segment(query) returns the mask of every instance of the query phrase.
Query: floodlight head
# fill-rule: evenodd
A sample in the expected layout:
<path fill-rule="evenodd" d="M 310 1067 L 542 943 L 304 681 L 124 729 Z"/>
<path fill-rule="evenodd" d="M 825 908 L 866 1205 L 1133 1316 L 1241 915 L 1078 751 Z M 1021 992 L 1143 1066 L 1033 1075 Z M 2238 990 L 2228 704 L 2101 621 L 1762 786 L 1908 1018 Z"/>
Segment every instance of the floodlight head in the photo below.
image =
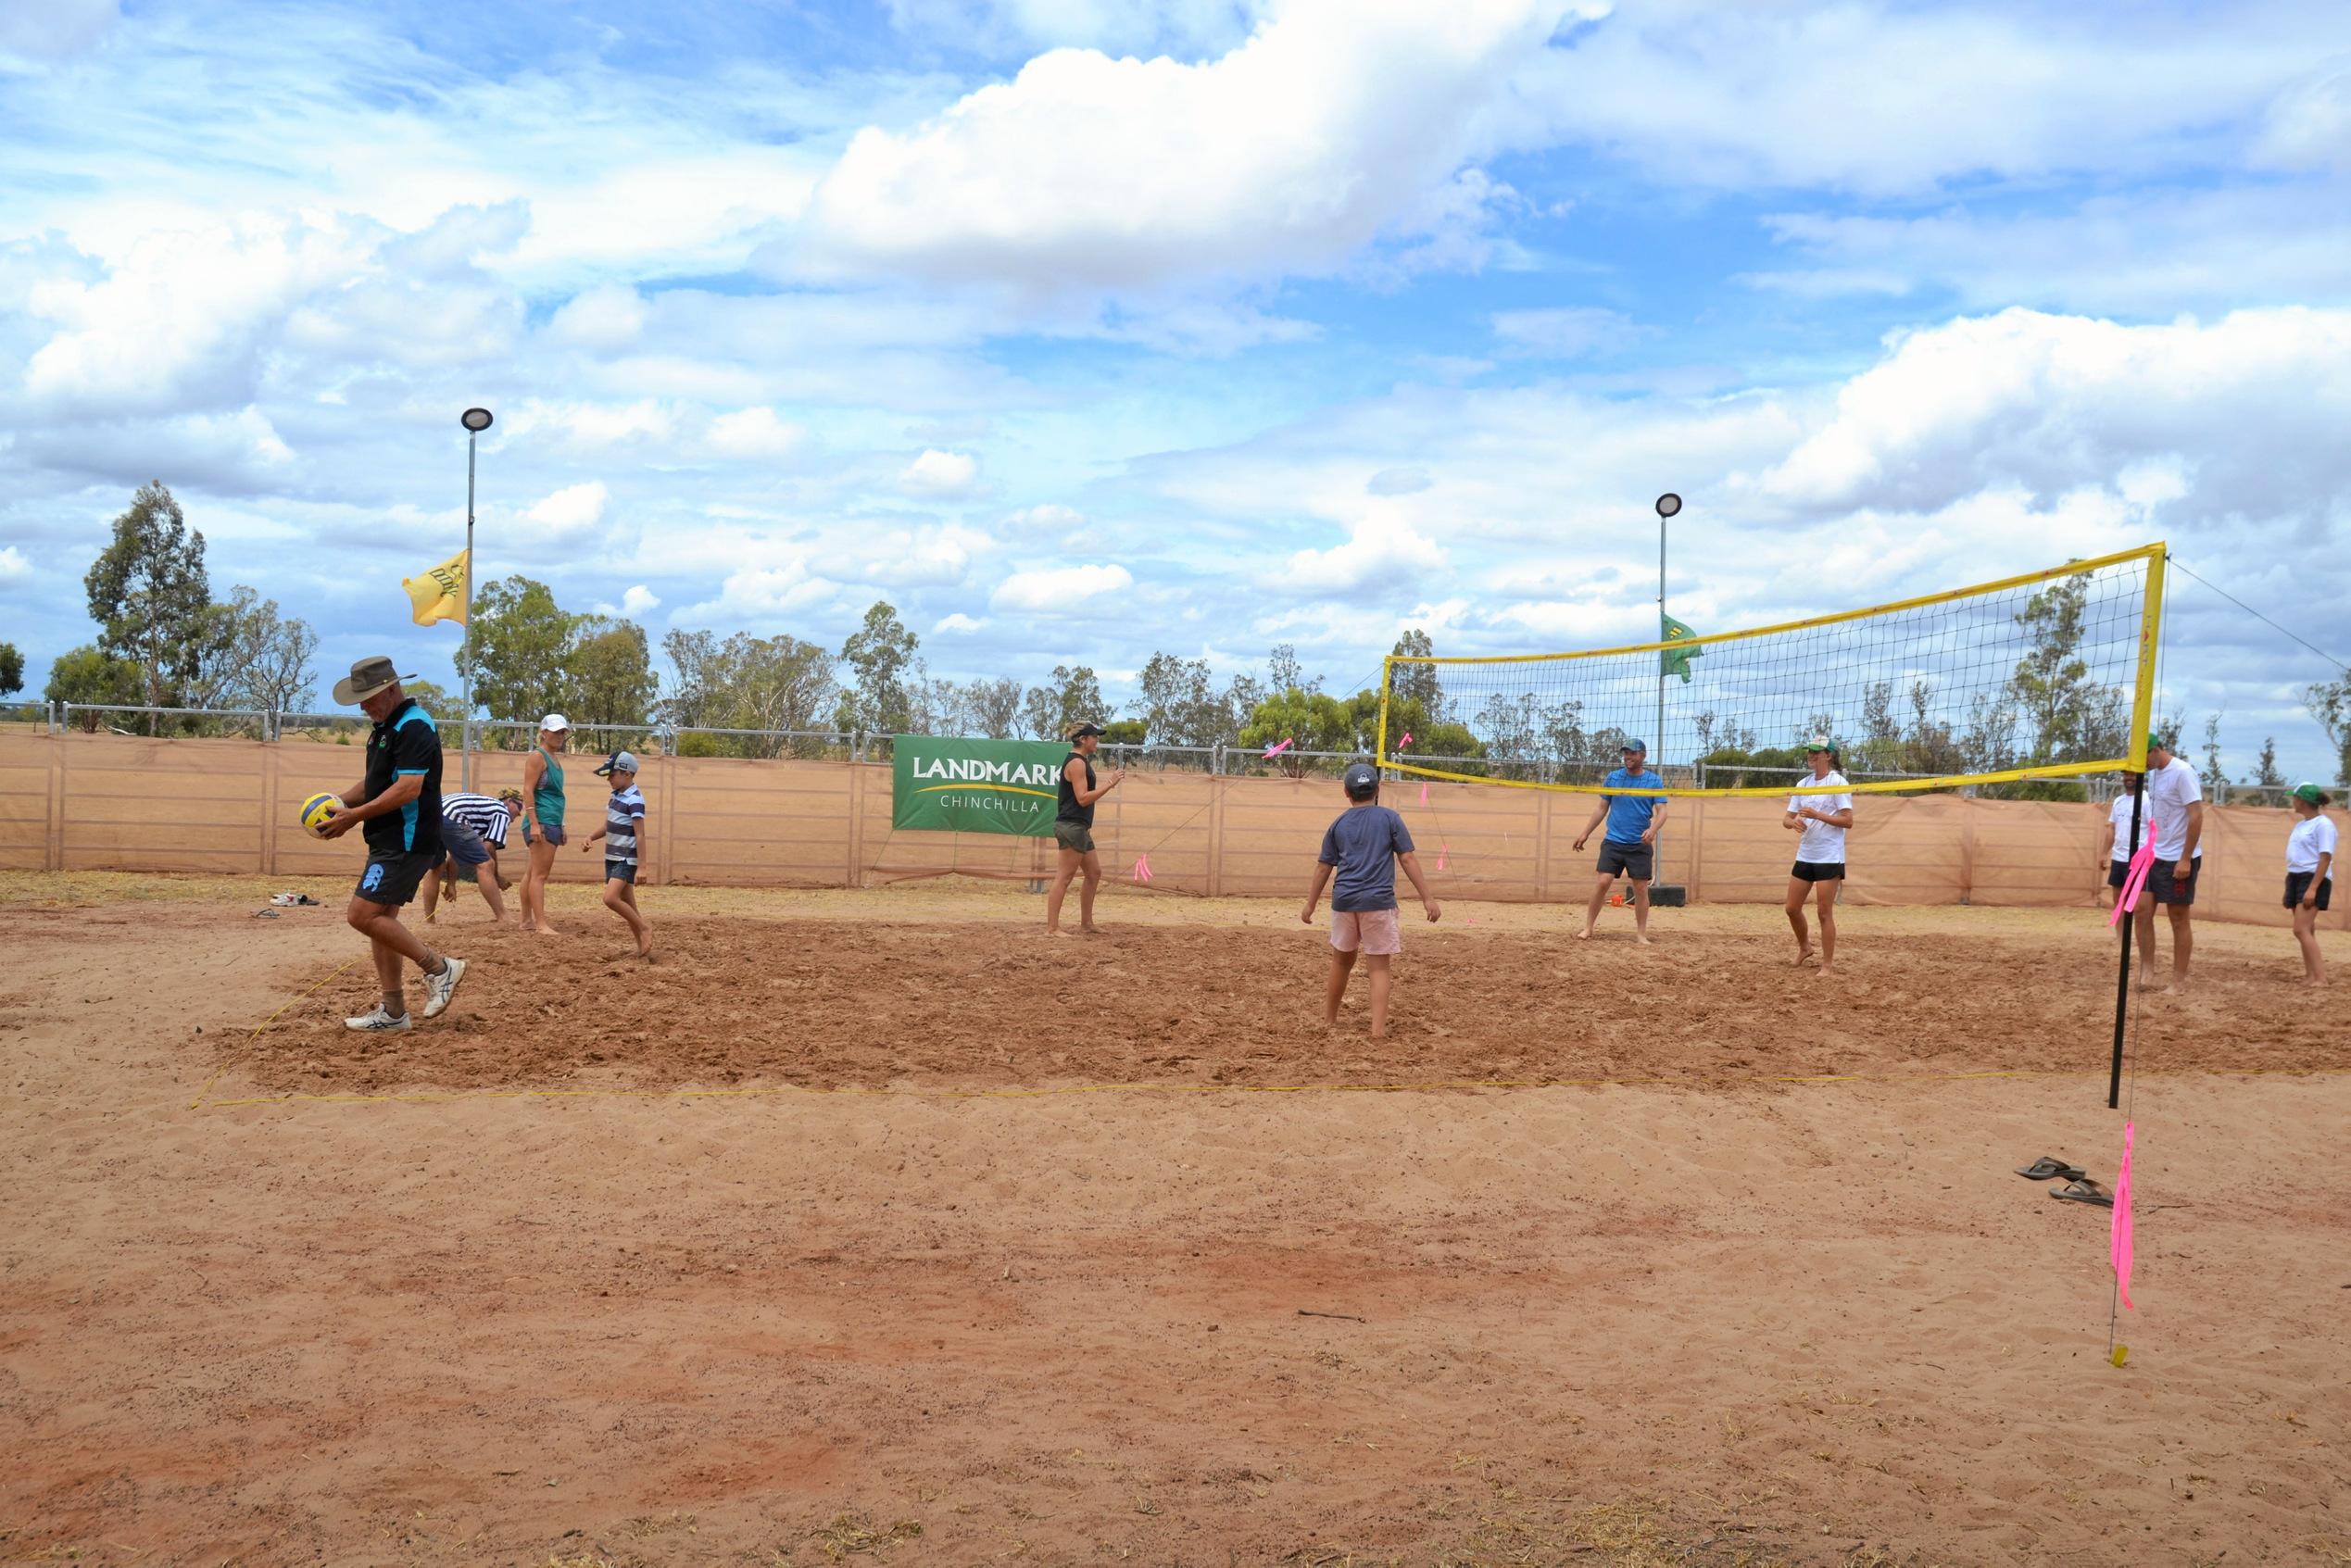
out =
<path fill-rule="evenodd" d="M 473 408 L 466 410 L 461 416 L 461 424 L 470 432 L 477 433 L 489 428 L 494 421 L 494 417 L 489 409 L 479 408 Z"/>
<path fill-rule="evenodd" d="M 1654 504 L 1657 514 L 1662 518 L 1670 518 L 1676 515 L 1681 508 L 1682 502 L 1678 494 L 1666 493 L 1658 497 Z"/>

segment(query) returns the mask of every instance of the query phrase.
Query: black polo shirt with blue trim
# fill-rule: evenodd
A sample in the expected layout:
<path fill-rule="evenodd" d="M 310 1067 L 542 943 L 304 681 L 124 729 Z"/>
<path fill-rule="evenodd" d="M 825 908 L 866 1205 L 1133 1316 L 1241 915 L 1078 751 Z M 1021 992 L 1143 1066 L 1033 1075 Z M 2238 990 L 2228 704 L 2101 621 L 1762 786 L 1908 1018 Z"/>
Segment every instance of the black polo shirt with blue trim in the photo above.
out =
<path fill-rule="evenodd" d="M 371 801 L 392 788 L 396 778 L 421 775 L 424 783 L 418 797 L 394 812 L 369 819 L 361 827 L 371 855 L 442 854 L 441 822 L 442 750 L 434 721 L 410 697 L 370 732 L 363 797 Z"/>

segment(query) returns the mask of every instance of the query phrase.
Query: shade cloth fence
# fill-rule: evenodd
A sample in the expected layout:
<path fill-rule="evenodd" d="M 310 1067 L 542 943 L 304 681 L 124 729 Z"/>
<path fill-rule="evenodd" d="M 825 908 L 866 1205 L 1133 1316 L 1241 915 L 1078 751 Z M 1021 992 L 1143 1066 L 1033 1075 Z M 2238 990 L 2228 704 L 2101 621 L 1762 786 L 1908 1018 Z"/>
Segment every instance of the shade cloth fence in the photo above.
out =
<path fill-rule="evenodd" d="M 295 812 L 308 795 L 351 787 L 363 771 L 359 746 L 33 733 L 0 735 L 0 869 L 308 876 L 355 873 L 361 853 L 355 842 L 321 843 L 299 829 Z M 648 804 L 647 885 L 857 886 L 946 872 L 1025 881 L 1050 874 L 1050 841 L 983 834 L 892 832 L 889 767 L 840 761 L 647 757 L 638 781 Z M 1973 799 L 1940 795 L 1859 800 L 1844 897 L 1853 904 L 2088 907 L 2104 883 L 2101 805 Z M 1173 770 L 1135 772 L 1099 807 L 1095 834 L 1113 880 L 1124 886 L 1136 857 L 1149 853 L 1152 893 L 1301 897 L 1324 827 L 1346 803 L 1330 779 L 1217 776 Z M 1593 814 L 1592 797 L 1443 782 L 1389 784 L 1382 798 L 1403 815 L 1441 897 L 1574 903 L 1590 895 L 1600 832 L 1578 853 L 1572 843 Z M 1795 847 L 1775 800 L 1678 799 L 1670 803 L 1659 874 L 1712 903 L 1778 901 Z M 2198 915 L 2282 925 L 2283 848 L 2291 813 L 2259 807 L 2208 808 Z M 521 754 L 476 753 L 474 788 L 486 793 L 522 782 Z M 604 786 L 584 765 L 570 770 L 573 816 L 592 822 Z M 565 852 L 556 860 L 559 880 L 594 881 L 602 870 L 597 857 Z M 2351 898 L 2320 918 L 2322 929 L 2351 930 Z"/>

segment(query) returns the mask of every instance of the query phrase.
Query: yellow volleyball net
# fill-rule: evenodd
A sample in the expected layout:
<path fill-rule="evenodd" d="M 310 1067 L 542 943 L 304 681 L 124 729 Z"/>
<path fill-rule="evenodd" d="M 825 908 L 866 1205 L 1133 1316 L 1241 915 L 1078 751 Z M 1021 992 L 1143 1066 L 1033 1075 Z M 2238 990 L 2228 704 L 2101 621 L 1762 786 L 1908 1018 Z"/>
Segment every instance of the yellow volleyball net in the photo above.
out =
<path fill-rule="evenodd" d="M 1598 791 L 1628 739 L 1641 739 L 1666 788 L 1611 794 L 1786 796 L 1806 741 L 1828 736 L 1854 792 L 1889 792 L 2063 778 L 2145 765 L 2163 595 L 2165 546 L 2156 545 L 1947 592 L 1753 629 L 1693 636 L 1668 617 L 1659 642 L 1570 652 L 1482 658 L 1391 656 L 1384 665 L 1377 752 L 1382 766 L 1411 776 L 1590 793 Z"/>

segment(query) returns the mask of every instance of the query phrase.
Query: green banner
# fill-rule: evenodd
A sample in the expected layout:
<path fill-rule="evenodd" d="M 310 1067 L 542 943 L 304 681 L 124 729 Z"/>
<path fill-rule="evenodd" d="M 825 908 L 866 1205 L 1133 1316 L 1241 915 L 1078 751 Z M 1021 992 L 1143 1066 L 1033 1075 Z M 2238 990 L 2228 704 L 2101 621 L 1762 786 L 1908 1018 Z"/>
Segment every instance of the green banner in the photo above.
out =
<path fill-rule="evenodd" d="M 1058 802 L 1058 771 L 1069 749 L 1060 744 L 899 735 L 893 737 L 893 829 L 977 832 L 1050 837 Z"/>

